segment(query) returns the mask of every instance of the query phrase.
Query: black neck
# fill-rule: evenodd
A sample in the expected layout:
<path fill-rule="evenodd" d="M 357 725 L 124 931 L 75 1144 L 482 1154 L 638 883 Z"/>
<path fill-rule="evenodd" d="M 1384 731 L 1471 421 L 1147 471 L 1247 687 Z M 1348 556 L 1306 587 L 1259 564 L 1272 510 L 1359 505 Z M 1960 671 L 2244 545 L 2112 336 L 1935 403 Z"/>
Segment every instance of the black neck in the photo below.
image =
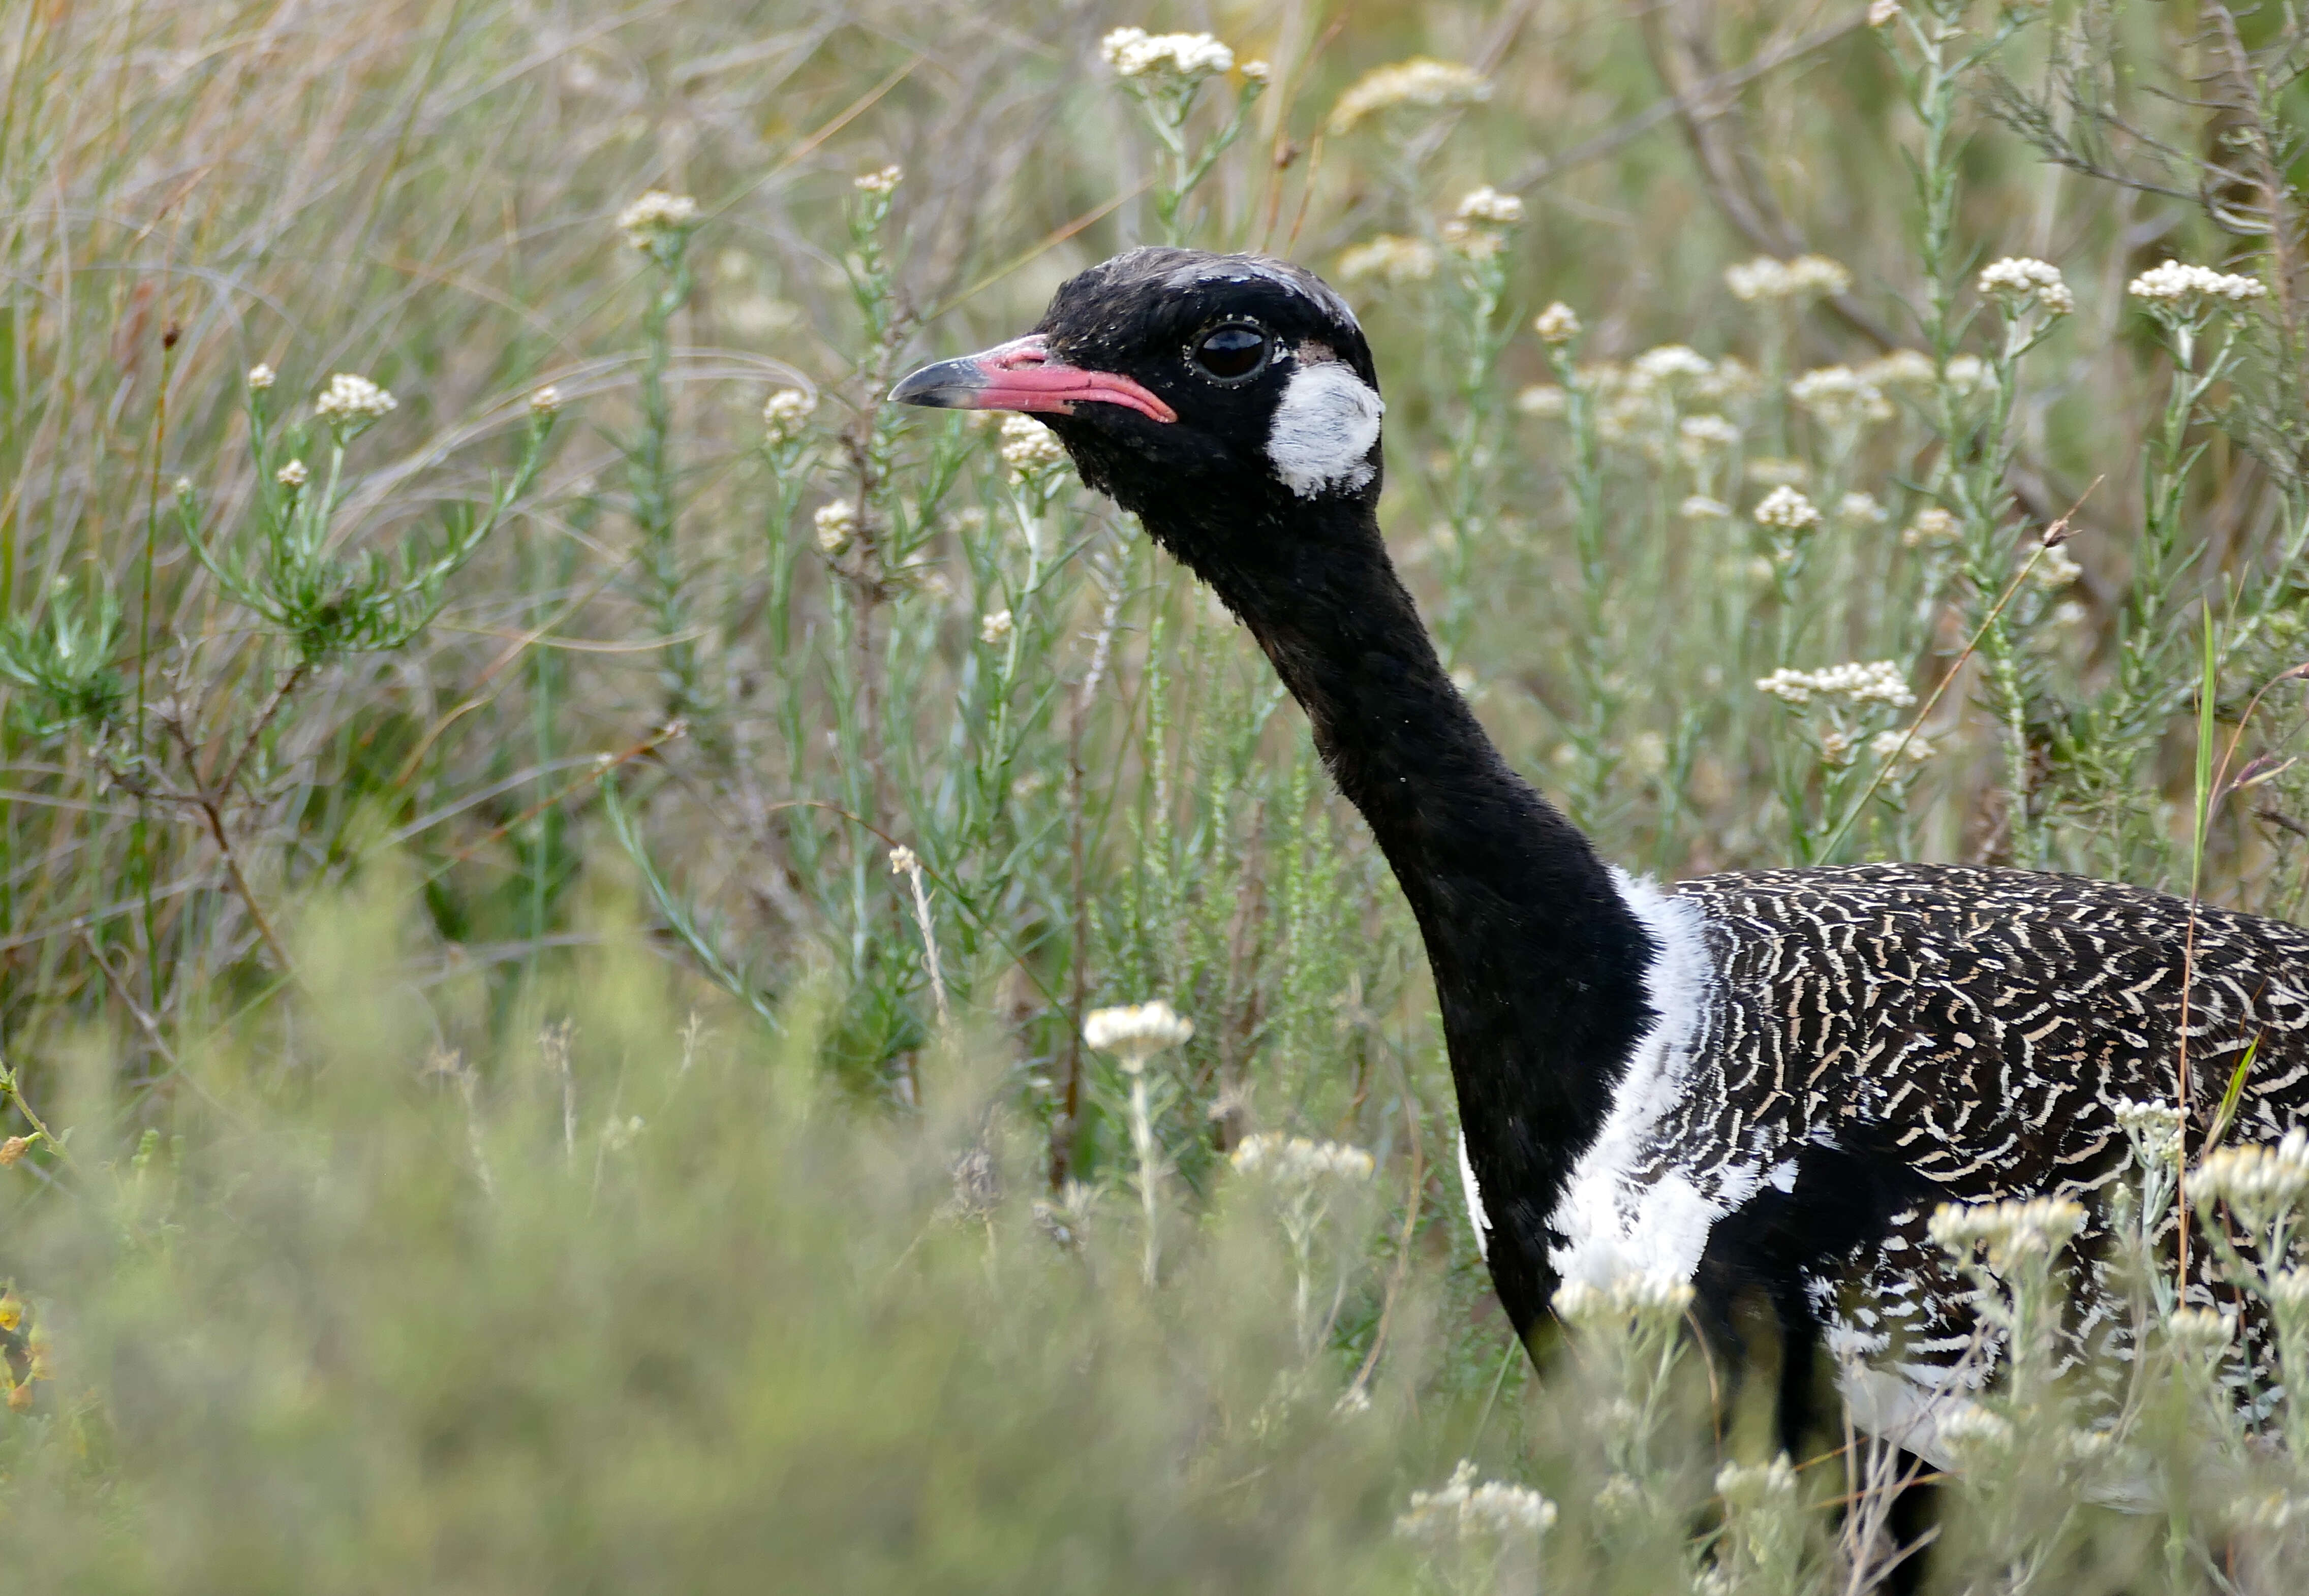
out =
<path fill-rule="evenodd" d="M 1642 979 L 1650 941 L 1584 834 L 1509 768 L 1443 669 L 1414 604 L 1388 561 L 1371 502 L 1329 499 L 1309 505 L 1280 500 L 1224 528 L 1149 528 L 1202 575 L 1249 626 L 1312 723 L 1316 743 L 1342 791 L 1364 815 L 1419 920 L 1432 969 L 1468 1145 L 1492 1228 L 1489 1259 L 1502 1300 L 1521 1331 L 1537 1318 L 1552 1289 L 1544 1224 L 1575 1160 L 1596 1136 L 1633 1045 L 1652 1020 Z"/>

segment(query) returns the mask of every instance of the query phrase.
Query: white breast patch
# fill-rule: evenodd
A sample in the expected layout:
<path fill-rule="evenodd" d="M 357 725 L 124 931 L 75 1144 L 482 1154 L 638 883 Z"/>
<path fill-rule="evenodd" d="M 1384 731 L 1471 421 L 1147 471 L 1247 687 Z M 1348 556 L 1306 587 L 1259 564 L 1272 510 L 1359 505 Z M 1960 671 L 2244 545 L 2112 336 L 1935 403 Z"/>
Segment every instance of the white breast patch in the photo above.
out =
<path fill-rule="evenodd" d="M 1379 439 L 1385 406 L 1379 395 L 1347 365 L 1335 360 L 1301 364 L 1291 375 L 1273 420 L 1266 452 L 1280 480 L 1303 498 L 1333 489 L 1353 491 L 1370 482 L 1374 471 L 1368 456 Z"/>

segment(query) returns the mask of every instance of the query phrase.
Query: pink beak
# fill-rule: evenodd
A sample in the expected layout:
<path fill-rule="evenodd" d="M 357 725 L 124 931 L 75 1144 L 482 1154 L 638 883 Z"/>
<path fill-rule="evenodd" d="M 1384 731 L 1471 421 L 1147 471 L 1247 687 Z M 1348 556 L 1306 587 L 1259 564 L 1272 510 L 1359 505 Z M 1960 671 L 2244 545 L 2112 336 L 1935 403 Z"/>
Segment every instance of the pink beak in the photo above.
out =
<path fill-rule="evenodd" d="M 1176 421 L 1176 412 L 1157 395 L 1126 375 L 1071 367 L 1051 357 L 1042 334 L 1030 334 L 975 355 L 926 366 L 901 380 L 888 395 L 893 401 L 931 407 L 1072 414 L 1079 402 L 1111 403 L 1131 409 L 1162 424 Z"/>

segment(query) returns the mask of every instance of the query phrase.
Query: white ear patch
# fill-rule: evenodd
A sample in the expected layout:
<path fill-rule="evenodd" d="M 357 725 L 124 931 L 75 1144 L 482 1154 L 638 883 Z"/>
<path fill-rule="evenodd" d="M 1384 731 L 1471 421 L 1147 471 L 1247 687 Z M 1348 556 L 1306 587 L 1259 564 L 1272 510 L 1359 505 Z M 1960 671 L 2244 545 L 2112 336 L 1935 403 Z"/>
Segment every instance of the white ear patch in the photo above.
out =
<path fill-rule="evenodd" d="M 1374 470 L 1367 457 L 1379 438 L 1385 407 L 1379 396 L 1344 362 L 1327 361 L 1301 365 L 1292 373 L 1275 414 L 1266 452 L 1279 479 L 1301 497 L 1331 489 L 1355 490 L 1371 481 Z"/>

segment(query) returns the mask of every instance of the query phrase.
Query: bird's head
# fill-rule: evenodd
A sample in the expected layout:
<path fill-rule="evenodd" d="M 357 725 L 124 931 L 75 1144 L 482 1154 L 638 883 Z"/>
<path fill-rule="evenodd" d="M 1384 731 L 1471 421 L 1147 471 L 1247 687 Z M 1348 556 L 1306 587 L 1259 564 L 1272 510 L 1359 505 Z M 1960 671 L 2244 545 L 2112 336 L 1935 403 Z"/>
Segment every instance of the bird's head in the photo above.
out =
<path fill-rule="evenodd" d="M 924 367 L 896 384 L 892 400 L 927 406 L 1029 412 L 1051 427 L 1087 482 L 1136 513 L 1157 538 L 1198 566 L 1231 564 L 1248 552 L 1227 542 L 1290 535 L 1331 518 L 1306 512 L 1371 506 L 1379 490 L 1381 403 L 1370 349 L 1350 308 L 1337 294 L 1304 268 L 1266 257 L 1147 246 L 1114 257 L 1064 283 L 1033 332 L 979 354 Z"/>

